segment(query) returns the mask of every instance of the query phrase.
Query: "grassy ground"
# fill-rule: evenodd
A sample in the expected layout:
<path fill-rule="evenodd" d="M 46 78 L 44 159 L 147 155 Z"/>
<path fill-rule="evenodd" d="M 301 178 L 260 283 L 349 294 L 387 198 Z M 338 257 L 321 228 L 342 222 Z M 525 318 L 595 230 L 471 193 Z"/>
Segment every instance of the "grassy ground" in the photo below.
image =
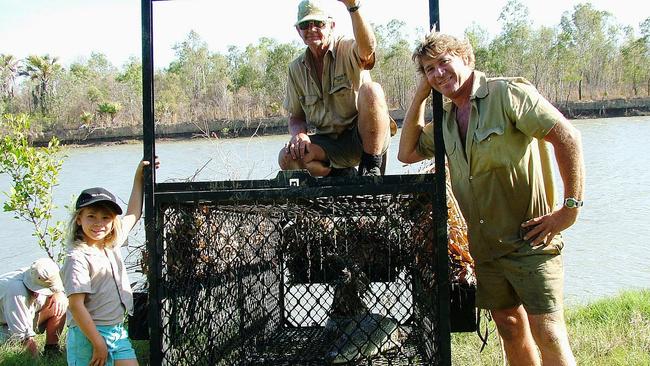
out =
<path fill-rule="evenodd" d="M 578 364 L 582 366 L 588 365 L 619 366 L 627 365 L 632 366 L 645 365 L 650 366 L 650 290 L 625 292 L 613 298 L 606 299 L 584 306 L 568 309 L 566 314 L 571 344 Z M 454 365 L 494 366 L 503 364 L 499 343 L 494 331 L 489 336 L 488 343 L 483 352 L 479 352 L 482 343 L 475 333 L 453 334 L 452 339 L 452 359 Z M 0 365 L 62 366 L 66 364 L 65 357 L 35 360 L 23 353 L 21 347 L 4 345 L 0 349 Z M 133 341 L 141 365 L 147 365 L 148 341 Z M 43 336 L 39 336 L 38 340 L 42 348 Z M 494 323 L 489 323 L 488 328 L 494 330 Z"/>
<path fill-rule="evenodd" d="M 629 366 L 650 365 L 650 290 L 625 292 L 614 298 L 606 299 L 584 306 L 571 308 L 566 311 L 566 316 L 570 342 L 578 365 Z M 477 365 L 494 366 L 503 364 L 500 346 L 495 332 L 491 332 L 488 343 L 483 352 L 479 352 L 482 343 L 476 334 L 453 334 L 452 339 L 452 359 L 454 365 Z M 493 322 L 489 324 L 489 330 L 494 330 L 495 326 Z"/>

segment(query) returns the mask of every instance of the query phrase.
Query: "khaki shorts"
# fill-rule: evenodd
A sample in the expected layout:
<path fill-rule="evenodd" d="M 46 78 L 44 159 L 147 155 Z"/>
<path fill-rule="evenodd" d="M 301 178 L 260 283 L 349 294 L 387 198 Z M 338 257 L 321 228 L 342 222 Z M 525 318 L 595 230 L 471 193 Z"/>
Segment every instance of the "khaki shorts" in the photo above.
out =
<path fill-rule="evenodd" d="M 563 309 L 563 268 L 562 257 L 558 249 L 553 253 L 544 253 L 523 255 L 516 252 L 491 261 L 476 264 L 477 288 L 476 303 L 479 308 L 494 310 L 511 308 L 522 304 L 528 313 L 534 315 L 551 313 Z"/>
<path fill-rule="evenodd" d="M 354 126 L 338 135 L 323 135 L 315 134 L 310 136 L 311 143 L 318 145 L 324 150 L 330 162 L 330 167 L 337 168 L 344 168 L 358 166 L 363 152 L 363 146 L 356 123 Z M 387 133 L 381 152 L 383 154 L 388 150 L 391 134 Z"/>

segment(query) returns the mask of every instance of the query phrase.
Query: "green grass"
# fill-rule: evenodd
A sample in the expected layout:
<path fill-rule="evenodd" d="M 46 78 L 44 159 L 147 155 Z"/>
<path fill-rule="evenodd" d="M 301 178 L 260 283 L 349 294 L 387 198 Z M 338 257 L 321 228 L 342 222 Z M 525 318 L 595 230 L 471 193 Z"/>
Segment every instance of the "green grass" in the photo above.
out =
<path fill-rule="evenodd" d="M 571 345 L 578 364 L 582 366 L 622 366 L 626 365 L 633 366 L 645 365 L 650 366 L 650 289 L 640 291 L 626 291 L 615 297 L 601 300 L 585 306 L 580 306 L 568 309 L 566 315 Z M 452 334 L 452 365 L 493 366 L 502 365 L 502 357 L 495 331 L 489 335 L 488 343 L 483 352 L 479 352 L 482 343 L 475 333 Z M 35 360 L 25 354 L 19 346 L 2 345 L 0 349 L 0 365 L 16 365 L 61 366 L 66 365 L 65 357 L 47 360 L 43 359 Z M 148 341 L 133 341 L 140 365 L 146 365 L 148 356 Z M 37 339 L 41 348 L 45 338 L 41 334 Z M 494 330 L 494 323 L 489 323 L 488 328 Z"/>
<path fill-rule="evenodd" d="M 611 366 L 638 366 L 643 365 L 650 366 L 650 290 L 623 292 L 616 297 L 604 299 L 584 306 L 569 308 L 565 313 L 567 321 L 570 343 L 578 365 Z M 476 334 L 452 334 L 452 365 L 493 366 L 503 364 L 500 347 L 493 322 L 488 325 L 491 332 L 488 343 L 483 352 L 479 352 L 482 343 Z"/>
<path fill-rule="evenodd" d="M 59 357 L 51 358 L 40 357 L 35 359 L 22 350 L 22 346 L 12 345 L 4 344 L 6 345 L 0 345 L 0 366 L 66 366 L 67 364 L 65 354 Z M 148 341 L 131 341 L 136 353 L 140 365 L 148 365 Z M 37 336 L 37 341 L 42 351 L 45 340 L 45 336 L 41 334 Z M 67 329 L 66 329 L 61 340 L 64 340 Z"/>

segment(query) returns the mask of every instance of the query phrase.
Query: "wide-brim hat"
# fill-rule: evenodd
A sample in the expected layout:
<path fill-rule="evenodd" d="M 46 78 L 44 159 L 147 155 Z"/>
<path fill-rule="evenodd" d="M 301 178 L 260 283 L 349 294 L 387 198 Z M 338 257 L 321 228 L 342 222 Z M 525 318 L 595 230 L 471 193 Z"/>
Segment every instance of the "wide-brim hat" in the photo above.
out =
<path fill-rule="evenodd" d="M 83 191 L 81 193 L 77 199 L 76 203 L 75 208 L 78 209 L 92 205 L 101 202 L 106 203 L 109 207 L 113 208 L 118 215 L 122 215 L 122 210 L 116 200 L 115 196 L 107 190 L 101 187 L 93 187 L 95 188 L 90 188 Z"/>
<path fill-rule="evenodd" d="M 297 20 L 294 26 L 296 26 L 300 23 L 307 21 L 318 21 L 325 22 L 332 18 L 331 17 L 323 5 L 319 0 L 302 0 L 299 4 L 298 9 Z"/>
<path fill-rule="evenodd" d="M 23 282 L 26 287 L 33 292 L 47 296 L 50 296 L 54 293 L 63 291 L 63 284 L 59 272 L 59 268 L 54 261 L 48 258 L 42 258 L 35 261 L 23 277 Z"/>

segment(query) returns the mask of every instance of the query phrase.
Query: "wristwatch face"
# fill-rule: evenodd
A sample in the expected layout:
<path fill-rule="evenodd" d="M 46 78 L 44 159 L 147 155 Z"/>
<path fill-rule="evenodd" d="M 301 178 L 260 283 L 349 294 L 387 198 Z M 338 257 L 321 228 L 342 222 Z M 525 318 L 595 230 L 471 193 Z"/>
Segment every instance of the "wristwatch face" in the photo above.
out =
<path fill-rule="evenodd" d="M 566 198 L 564 204 L 567 208 L 575 208 L 580 207 L 582 202 L 577 200 L 573 198 Z"/>

